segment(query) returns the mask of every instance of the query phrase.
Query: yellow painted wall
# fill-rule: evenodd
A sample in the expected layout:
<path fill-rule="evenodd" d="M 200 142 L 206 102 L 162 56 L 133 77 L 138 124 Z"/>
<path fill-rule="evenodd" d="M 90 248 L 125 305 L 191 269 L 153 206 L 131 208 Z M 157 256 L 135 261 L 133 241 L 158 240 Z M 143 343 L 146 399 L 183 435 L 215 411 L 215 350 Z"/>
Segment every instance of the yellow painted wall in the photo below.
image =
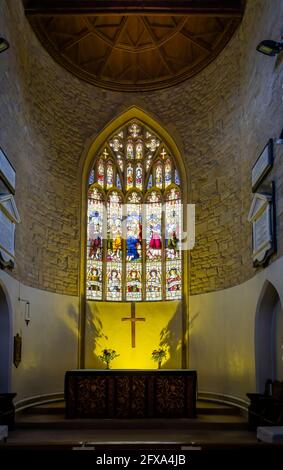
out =
<path fill-rule="evenodd" d="M 98 357 L 104 348 L 115 349 L 120 355 L 111 363 L 111 368 L 132 369 L 154 369 L 158 366 L 151 358 L 151 352 L 161 346 L 165 346 L 168 351 L 166 361 L 162 364 L 162 368 L 181 368 L 182 310 L 180 301 L 136 303 L 136 317 L 142 317 L 146 320 L 136 322 L 136 347 L 132 349 L 131 340 L 131 321 L 121 321 L 122 317 L 131 317 L 131 303 L 97 302 L 87 302 L 86 320 L 86 349 L 85 368 L 106 368 Z"/>

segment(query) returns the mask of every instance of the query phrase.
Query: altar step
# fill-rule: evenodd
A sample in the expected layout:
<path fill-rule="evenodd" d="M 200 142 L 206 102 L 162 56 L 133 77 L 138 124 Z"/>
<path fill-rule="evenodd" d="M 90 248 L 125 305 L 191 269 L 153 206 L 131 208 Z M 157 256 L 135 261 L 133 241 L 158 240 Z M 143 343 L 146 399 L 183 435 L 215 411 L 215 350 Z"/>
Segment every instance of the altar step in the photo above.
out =
<path fill-rule="evenodd" d="M 216 403 L 199 400 L 197 403 L 197 414 L 200 415 L 208 414 L 209 415 L 231 415 L 233 416 L 241 414 L 239 408 L 223 404 Z M 65 415 L 65 404 L 64 400 L 59 402 L 50 403 L 40 405 L 26 409 L 23 414 L 28 415 Z"/>
<path fill-rule="evenodd" d="M 64 402 L 42 405 L 25 410 L 16 414 L 16 429 L 22 430 L 27 429 L 50 429 L 60 429 L 64 430 L 85 429 L 114 429 L 118 430 L 137 429 L 172 429 L 227 430 L 241 430 L 248 429 L 246 418 L 241 415 L 238 409 L 230 406 L 199 401 L 197 407 L 197 418 L 193 419 L 155 419 L 67 419 L 65 417 L 65 406 Z"/>
<path fill-rule="evenodd" d="M 204 400 L 198 400 L 197 403 L 197 415 L 202 415 L 206 414 L 211 415 L 223 415 L 221 416 L 227 415 L 234 416 L 239 415 L 241 414 L 240 409 L 235 407 L 223 404 L 212 402 L 202 401 Z"/>

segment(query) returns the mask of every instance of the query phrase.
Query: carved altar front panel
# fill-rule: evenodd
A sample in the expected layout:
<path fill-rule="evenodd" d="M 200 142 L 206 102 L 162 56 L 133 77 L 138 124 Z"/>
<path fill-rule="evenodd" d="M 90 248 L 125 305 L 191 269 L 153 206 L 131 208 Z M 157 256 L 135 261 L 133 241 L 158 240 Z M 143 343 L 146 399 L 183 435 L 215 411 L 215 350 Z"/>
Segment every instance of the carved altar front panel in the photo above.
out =
<path fill-rule="evenodd" d="M 147 371 L 127 370 L 123 371 L 111 370 L 76 370 L 66 372 L 65 383 L 66 413 L 67 418 L 193 418 L 196 414 L 196 394 L 197 376 L 195 371 L 187 370 L 167 370 Z"/>

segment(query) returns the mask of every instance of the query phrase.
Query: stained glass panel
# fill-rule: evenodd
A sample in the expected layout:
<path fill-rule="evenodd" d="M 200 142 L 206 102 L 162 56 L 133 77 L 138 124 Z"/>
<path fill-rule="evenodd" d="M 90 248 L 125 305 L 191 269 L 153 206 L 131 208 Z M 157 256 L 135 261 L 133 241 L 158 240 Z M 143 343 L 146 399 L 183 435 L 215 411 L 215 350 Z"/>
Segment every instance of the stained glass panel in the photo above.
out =
<path fill-rule="evenodd" d="M 117 188 L 122 189 L 121 180 L 120 181 L 120 177 L 117 173 L 116 180 L 116 184 Z"/>
<path fill-rule="evenodd" d="M 148 171 L 151 165 L 152 159 L 152 154 L 148 154 L 146 160 L 146 171 Z"/>
<path fill-rule="evenodd" d="M 148 262 L 146 265 L 146 300 L 161 300 L 162 298 L 162 287 L 161 280 L 162 276 L 161 269 L 161 263 L 157 262 Z"/>
<path fill-rule="evenodd" d="M 89 179 L 88 184 L 90 185 L 94 183 L 95 179 L 95 177 L 94 170 L 92 169 L 89 175 Z"/>
<path fill-rule="evenodd" d="M 180 191 L 176 188 L 172 188 L 166 196 L 165 209 L 165 228 L 166 250 L 166 260 L 179 259 L 181 258 L 180 244 L 180 240 L 182 229 L 181 223 L 182 219 L 182 210 L 180 196 Z"/>
<path fill-rule="evenodd" d="M 136 145 L 136 159 L 139 160 L 143 159 L 143 145 L 141 141 L 139 141 Z"/>
<path fill-rule="evenodd" d="M 155 152 L 158 147 L 159 147 L 160 143 L 160 141 L 154 136 L 151 133 L 147 132 L 146 133 L 146 146 L 151 152 Z"/>
<path fill-rule="evenodd" d="M 165 164 L 165 187 L 167 187 L 171 184 L 172 180 L 172 168 L 171 161 L 168 159 Z"/>
<path fill-rule="evenodd" d="M 138 163 L 136 166 L 135 184 L 135 185 L 138 189 L 142 190 L 143 184 L 143 168 L 142 164 Z"/>
<path fill-rule="evenodd" d="M 97 167 L 97 183 L 101 185 L 103 188 L 104 184 L 104 179 L 105 173 L 104 164 L 102 160 L 99 160 Z"/>
<path fill-rule="evenodd" d="M 123 158 L 119 153 L 117 156 L 117 162 L 120 169 L 122 173 L 124 169 L 124 163 Z"/>
<path fill-rule="evenodd" d="M 114 179 L 114 175 L 113 164 L 110 160 L 108 163 L 107 161 L 106 183 L 107 190 L 113 187 Z"/>
<path fill-rule="evenodd" d="M 126 241 L 126 245 L 127 249 L 126 256 L 128 262 L 141 262 L 141 256 L 142 234 L 142 225 L 141 202 L 141 195 L 135 192 L 134 192 L 129 195 L 128 201 L 126 205 L 126 212 L 127 216 L 126 223 L 127 236 Z"/>
<path fill-rule="evenodd" d="M 152 173 L 149 177 L 147 187 L 147 189 L 151 189 L 153 185 L 153 180 Z"/>
<path fill-rule="evenodd" d="M 107 281 L 107 285 L 106 294 L 107 300 L 118 301 L 122 300 L 122 263 L 112 262 L 111 263 L 107 263 L 107 271 L 106 275 Z"/>
<path fill-rule="evenodd" d="M 127 147 L 126 158 L 129 159 L 134 159 L 134 145 L 132 140 L 128 140 L 127 146 L 126 149 Z"/>
<path fill-rule="evenodd" d="M 128 263 L 127 265 L 126 282 L 126 300 L 131 301 L 141 301 L 142 299 L 142 268 L 141 264 L 136 264 Z"/>
<path fill-rule="evenodd" d="M 88 195 L 88 203 L 87 248 L 87 290 L 86 294 L 88 299 L 102 300 L 102 249 L 103 231 L 104 209 L 103 197 L 101 192 L 95 187 L 89 190 Z"/>
<path fill-rule="evenodd" d="M 182 295 L 181 292 L 182 288 L 181 275 L 181 261 L 179 260 L 177 261 L 170 261 L 166 263 L 166 299 L 169 300 L 176 300 L 181 299 Z"/>
<path fill-rule="evenodd" d="M 157 260 L 161 259 L 162 239 L 162 207 L 161 196 L 157 191 L 152 191 L 147 198 L 146 203 L 146 254 L 148 260 Z"/>
<path fill-rule="evenodd" d="M 182 209 L 179 188 L 173 188 L 166 194 L 165 211 L 165 219 L 166 257 L 166 300 L 176 300 L 181 298 L 182 275 L 181 262 L 181 253 L 180 242 L 182 230 Z"/>
<path fill-rule="evenodd" d="M 157 188 L 162 188 L 163 180 L 163 166 L 161 162 L 158 162 L 155 169 L 155 186 L 159 187 Z"/>
<path fill-rule="evenodd" d="M 128 164 L 127 167 L 127 172 L 126 176 L 127 180 L 127 185 L 126 183 L 127 190 L 132 188 L 133 187 L 134 179 L 134 173 L 133 166 L 132 164 Z"/>
<path fill-rule="evenodd" d="M 100 300 L 102 300 L 102 263 L 103 262 L 99 261 L 88 260 L 87 267 L 87 299 Z"/>
<path fill-rule="evenodd" d="M 123 148 L 123 144 L 118 136 L 114 136 L 114 137 L 110 143 L 109 142 L 110 147 L 115 151 L 113 152 L 118 152 Z"/>
<path fill-rule="evenodd" d="M 146 202 L 146 300 L 160 300 L 162 297 L 161 254 L 162 256 L 162 207 L 161 196 L 157 191 L 152 191 L 148 196 Z"/>
<path fill-rule="evenodd" d="M 176 185 L 180 185 L 180 180 L 179 173 L 177 169 L 175 169 L 175 183 Z"/>
<path fill-rule="evenodd" d="M 134 120 L 117 130 L 109 138 L 99 153 L 95 164 L 89 175 L 87 240 L 86 295 L 89 300 L 128 301 L 142 301 L 173 300 L 180 299 L 182 295 L 182 257 L 180 240 L 182 231 L 182 212 L 179 173 L 165 143 L 157 135 L 138 120 Z"/>
<path fill-rule="evenodd" d="M 102 195 L 97 188 L 94 188 L 89 191 L 88 196 L 88 240 L 87 244 L 88 248 L 88 259 L 102 260 L 102 250 L 103 228 L 104 204 Z"/>
<path fill-rule="evenodd" d="M 141 127 L 136 123 L 132 123 L 129 127 L 128 130 L 130 135 L 134 138 L 138 137 L 141 131 Z"/>
<path fill-rule="evenodd" d="M 106 257 L 108 262 L 118 261 L 122 259 L 122 197 L 118 192 L 114 191 L 109 194 L 107 205 L 107 250 Z"/>

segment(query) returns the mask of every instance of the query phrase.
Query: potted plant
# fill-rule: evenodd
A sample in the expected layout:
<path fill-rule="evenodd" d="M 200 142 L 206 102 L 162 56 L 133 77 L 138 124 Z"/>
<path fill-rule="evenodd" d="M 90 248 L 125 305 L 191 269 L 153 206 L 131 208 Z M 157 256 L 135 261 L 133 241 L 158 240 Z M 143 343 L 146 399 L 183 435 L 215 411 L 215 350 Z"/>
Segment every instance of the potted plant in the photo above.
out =
<path fill-rule="evenodd" d="M 106 364 L 106 369 L 109 369 L 110 367 L 110 362 L 120 355 L 116 351 L 112 349 L 104 349 L 99 357 L 99 359 Z"/>
<path fill-rule="evenodd" d="M 166 358 L 167 354 L 166 350 L 162 348 L 161 348 L 154 350 L 152 353 L 152 359 L 156 362 L 158 363 L 158 369 L 162 368 L 161 367 L 162 361 Z"/>

